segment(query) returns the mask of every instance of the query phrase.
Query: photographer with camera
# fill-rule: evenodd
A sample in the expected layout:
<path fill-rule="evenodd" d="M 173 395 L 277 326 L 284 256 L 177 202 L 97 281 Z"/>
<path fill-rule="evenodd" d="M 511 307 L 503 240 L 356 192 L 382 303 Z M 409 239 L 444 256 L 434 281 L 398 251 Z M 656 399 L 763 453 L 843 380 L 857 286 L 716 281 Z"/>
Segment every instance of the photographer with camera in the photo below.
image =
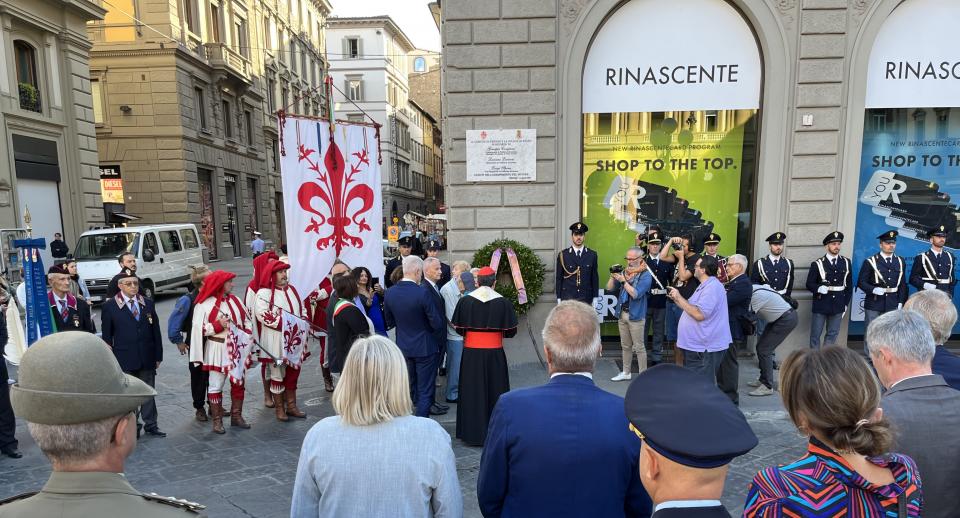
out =
<path fill-rule="evenodd" d="M 685 235 L 678 237 L 673 237 L 668 242 L 668 246 L 664 246 L 660 252 L 660 259 L 665 262 L 675 264 L 676 268 L 672 284 L 678 290 L 681 297 L 689 299 L 699 285 L 699 281 L 694 274 L 695 266 L 700 256 L 692 250 L 692 235 Z M 670 298 L 668 293 L 666 308 L 666 340 L 674 349 L 674 359 L 676 365 L 683 365 L 683 352 L 677 347 L 678 323 L 684 311 Z"/>
<path fill-rule="evenodd" d="M 622 372 L 610 380 L 614 381 L 630 380 L 633 353 L 637 355 L 639 371 L 643 372 L 647 365 L 644 342 L 645 322 L 647 310 L 647 298 L 652 282 L 652 277 L 643 258 L 643 250 L 639 247 L 630 247 L 625 254 L 626 266 L 615 264 L 610 267 L 610 276 L 606 286 L 606 290 L 616 290 L 618 294 L 616 309 L 622 351 L 623 367 Z"/>

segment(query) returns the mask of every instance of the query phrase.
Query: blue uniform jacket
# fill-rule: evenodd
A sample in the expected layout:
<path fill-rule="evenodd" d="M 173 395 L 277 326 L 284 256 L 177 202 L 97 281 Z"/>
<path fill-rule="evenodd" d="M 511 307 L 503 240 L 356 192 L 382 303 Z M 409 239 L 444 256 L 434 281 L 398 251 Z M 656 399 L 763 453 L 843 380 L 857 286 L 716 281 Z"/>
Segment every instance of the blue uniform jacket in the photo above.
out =
<path fill-rule="evenodd" d="M 905 266 L 905 261 L 901 257 L 894 255 L 890 266 L 880 254 L 875 254 L 862 263 L 858 276 L 858 286 L 865 294 L 864 309 L 873 311 L 886 312 L 898 309 L 899 305 L 906 302 L 908 295 L 908 290 Z M 872 292 L 877 287 L 895 289 L 896 291 L 875 296 Z M 877 271 L 883 277 L 878 283 Z M 877 270 L 870 263 L 876 264 Z"/>
<path fill-rule="evenodd" d="M 850 271 L 849 259 L 839 255 L 835 266 L 824 256 L 812 262 L 809 269 L 805 287 L 813 294 L 812 313 L 828 315 L 844 314 L 852 296 L 852 275 Z M 818 288 L 822 285 L 835 288 L 843 288 L 836 291 L 832 290 L 825 294 L 818 294 Z M 820 266 L 822 266 L 827 279 L 823 279 L 820 273 Z"/>
<path fill-rule="evenodd" d="M 136 320 L 126 305 L 119 306 L 115 298 L 104 302 L 101 309 L 102 331 L 102 338 L 111 347 L 123 371 L 151 370 L 156 368 L 156 363 L 163 360 L 162 338 L 160 324 L 152 300 L 144 298 L 140 299 L 140 320 Z"/>
<path fill-rule="evenodd" d="M 945 250 L 941 251 L 939 259 L 930 249 L 914 258 L 908 282 L 918 290 L 923 290 L 923 283 L 935 284 L 937 288 L 943 291 L 953 298 L 956 283 L 955 272 L 956 260 L 952 253 Z"/>
<path fill-rule="evenodd" d="M 651 511 L 651 502 L 639 479 L 638 464 L 640 441 L 628 428 L 623 398 L 597 388 L 591 379 L 578 375 L 561 375 L 540 386 L 511 391 L 500 396 L 492 414 L 478 475 L 478 499 L 481 512 L 487 517 L 577 516 L 616 517 L 648 517 Z"/>
<path fill-rule="evenodd" d="M 746 339 L 739 321 L 739 317 L 744 317 L 748 313 L 753 291 L 751 282 L 745 274 L 741 274 L 725 285 L 728 308 L 728 318 L 733 341 L 742 341 Z"/>
<path fill-rule="evenodd" d="M 795 266 L 792 260 L 781 257 L 775 266 L 768 255 L 754 262 L 754 266 L 750 278 L 752 284 L 764 285 L 768 285 L 775 291 L 784 291 L 784 295 L 791 297 L 794 279 Z"/>
<path fill-rule="evenodd" d="M 421 286 L 411 281 L 403 280 L 386 291 L 384 303 L 384 319 L 388 329 L 396 327 L 396 342 L 406 358 L 413 358 L 429 356 L 437 353 L 436 336 L 447 329 L 444 314 Z"/>
<path fill-rule="evenodd" d="M 676 264 L 653 258 L 648 258 L 646 262 L 650 271 L 660 283 L 659 284 L 651 278 L 650 294 L 647 302 L 649 308 L 658 309 L 662 309 L 666 307 L 666 288 L 670 286 L 673 278 L 676 266 Z"/>
<path fill-rule="evenodd" d="M 579 259 L 571 246 L 560 251 L 557 257 L 555 280 L 555 287 L 558 299 L 565 300 L 577 300 L 592 306 L 593 299 L 597 297 L 599 292 L 599 278 L 597 262 L 598 258 L 596 252 L 584 246 Z"/>

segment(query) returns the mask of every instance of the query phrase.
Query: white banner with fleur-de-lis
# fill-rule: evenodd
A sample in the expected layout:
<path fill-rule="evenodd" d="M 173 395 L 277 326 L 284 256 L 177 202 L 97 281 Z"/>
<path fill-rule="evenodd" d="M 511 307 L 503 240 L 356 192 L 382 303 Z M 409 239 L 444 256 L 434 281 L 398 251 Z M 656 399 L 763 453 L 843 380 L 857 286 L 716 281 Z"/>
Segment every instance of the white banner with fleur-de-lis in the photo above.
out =
<path fill-rule="evenodd" d="M 338 123 L 334 126 L 332 143 L 330 137 L 330 124 L 324 121 L 287 115 L 281 121 L 282 147 L 281 166 L 286 242 L 291 267 L 290 280 L 300 293 L 311 293 L 329 272 L 337 257 L 352 267 L 366 266 L 375 277 L 383 277 L 381 169 L 379 163 L 377 130 L 370 126 Z"/>

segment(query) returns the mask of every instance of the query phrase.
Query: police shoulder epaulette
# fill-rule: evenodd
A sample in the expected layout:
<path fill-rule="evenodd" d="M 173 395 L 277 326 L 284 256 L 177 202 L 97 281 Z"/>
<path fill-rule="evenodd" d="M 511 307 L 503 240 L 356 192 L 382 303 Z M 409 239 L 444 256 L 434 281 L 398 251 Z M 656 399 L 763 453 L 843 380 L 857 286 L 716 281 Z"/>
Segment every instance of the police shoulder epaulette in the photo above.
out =
<path fill-rule="evenodd" d="M 1 499 L 0 500 L 0 506 L 31 497 L 37 494 L 39 491 L 31 491 L 33 492 L 28 492 Z"/>
<path fill-rule="evenodd" d="M 161 496 L 155 493 L 142 493 L 141 496 L 147 500 L 164 504 L 195 512 L 200 511 L 206 508 L 204 505 L 184 499 L 179 499 L 172 497 Z"/>

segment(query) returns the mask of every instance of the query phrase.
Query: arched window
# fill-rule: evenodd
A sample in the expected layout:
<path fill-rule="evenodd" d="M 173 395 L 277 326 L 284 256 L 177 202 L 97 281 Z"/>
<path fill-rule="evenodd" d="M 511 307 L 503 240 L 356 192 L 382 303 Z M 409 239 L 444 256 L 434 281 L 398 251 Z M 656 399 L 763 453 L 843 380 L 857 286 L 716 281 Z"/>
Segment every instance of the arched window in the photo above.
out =
<path fill-rule="evenodd" d="M 414 62 L 414 72 L 426 72 L 426 65 L 424 57 L 417 57 Z"/>
<path fill-rule="evenodd" d="M 41 112 L 40 91 L 37 73 L 36 50 L 33 46 L 22 40 L 15 40 L 14 45 L 18 86 L 20 103 L 21 108 L 37 112 Z"/>

